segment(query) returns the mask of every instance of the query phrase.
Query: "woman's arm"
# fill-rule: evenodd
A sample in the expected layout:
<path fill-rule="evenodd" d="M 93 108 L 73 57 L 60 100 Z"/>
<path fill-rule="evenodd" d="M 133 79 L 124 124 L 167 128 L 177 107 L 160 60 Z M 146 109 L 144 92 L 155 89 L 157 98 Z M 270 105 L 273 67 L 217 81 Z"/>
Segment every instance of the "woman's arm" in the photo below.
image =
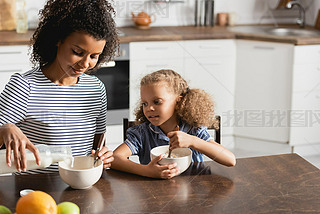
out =
<path fill-rule="evenodd" d="M 169 179 L 179 174 L 179 170 L 176 168 L 176 164 L 163 165 L 159 165 L 158 162 L 159 161 L 163 158 L 163 155 L 159 156 L 151 161 L 148 165 L 145 165 L 133 162 L 134 161 L 129 160 L 129 158 L 132 154 L 132 153 L 129 147 L 124 143 L 123 142 L 114 152 L 114 160 L 112 164 L 111 163 L 111 168 L 131 173 L 147 177 L 158 178 Z"/>
<path fill-rule="evenodd" d="M 176 148 L 183 147 L 191 148 L 200 152 L 215 161 L 226 166 L 235 166 L 236 162 L 236 160 L 234 154 L 221 145 L 217 143 L 212 140 L 208 141 L 206 141 L 196 136 L 190 135 L 181 131 L 173 131 L 168 133 L 168 137 L 170 138 L 170 148 L 172 149 Z"/>

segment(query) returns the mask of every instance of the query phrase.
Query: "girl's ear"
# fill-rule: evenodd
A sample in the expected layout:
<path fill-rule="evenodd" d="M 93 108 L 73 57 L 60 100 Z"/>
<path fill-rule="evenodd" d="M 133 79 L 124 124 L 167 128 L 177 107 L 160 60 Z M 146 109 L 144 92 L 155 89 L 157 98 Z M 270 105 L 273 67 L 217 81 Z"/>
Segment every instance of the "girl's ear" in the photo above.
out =
<path fill-rule="evenodd" d="M 177 105 L 180 101 L 181 101 L 182 97 L 183 96 L 178 96 L 176 100 Z"/>
<path fill-rule="evenodd" d="M 182 98 L 182 96 L 178 96 L 176 99 L 176 103 L 175 110 L 178 110 L 178 105 Z"/>

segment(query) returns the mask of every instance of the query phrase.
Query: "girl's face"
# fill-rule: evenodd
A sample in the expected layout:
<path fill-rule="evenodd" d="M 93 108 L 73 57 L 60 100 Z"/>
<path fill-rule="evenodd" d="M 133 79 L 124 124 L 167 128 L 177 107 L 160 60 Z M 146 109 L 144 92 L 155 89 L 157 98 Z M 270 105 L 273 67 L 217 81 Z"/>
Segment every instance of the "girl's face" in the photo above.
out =
<path fill-rule="evenodd" d="M 58 43 L 57 48 L 57 54 L 56 58 L 54 62 L 59 67 L 60 75 L 64 75 L 70 77 L 78 77 L 86 71 L 93 68 L 97 64 L 99 56 L 102 52 L 106 43 L 106 40 L 97 40 L 90 35 L 82 32 L 74 32 L 68 36 L 64 41 Z"/>
<path fill-rule="evenodd" d="M 151 123 L 156 126 L 160 126 L 161 129 L 166 132 L 165 130 L 171 131 L 170 129 L 174 128 L 177 124 L 177 120 L 175 112 L 175 108 L 178 101 L 179 97 L 169 90 L 168 91 L 168 86 L 165 82 L 161 82 L 156 84 L 149 84 L 141 87 L 141 100 L 144 114 Z"/>

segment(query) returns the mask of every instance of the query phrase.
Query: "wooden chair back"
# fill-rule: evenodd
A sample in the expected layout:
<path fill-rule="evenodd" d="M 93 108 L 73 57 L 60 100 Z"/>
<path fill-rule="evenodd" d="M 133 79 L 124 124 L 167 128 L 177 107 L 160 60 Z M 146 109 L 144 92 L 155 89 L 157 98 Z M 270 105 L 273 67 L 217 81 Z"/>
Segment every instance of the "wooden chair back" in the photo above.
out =
<path fill-rule="evenodd" d="M 126 139 L 126 133 L 128 128 L 136 125 L 137 124 L 133 121 L 129 121 L 128 118 L 123 118 L 123 141 L 127 140 Z M 215 142 L 216 142 L 220 144 L 221 144 L 221 125 L 220 120 L 221 122 L 221 118 L 218 114 L 216 117 L 216 119 L 219 123 L 219 129 L 215 129 L 214 127 L 210 127 L 210 129 L 214 129 L 215 131 Z"/>

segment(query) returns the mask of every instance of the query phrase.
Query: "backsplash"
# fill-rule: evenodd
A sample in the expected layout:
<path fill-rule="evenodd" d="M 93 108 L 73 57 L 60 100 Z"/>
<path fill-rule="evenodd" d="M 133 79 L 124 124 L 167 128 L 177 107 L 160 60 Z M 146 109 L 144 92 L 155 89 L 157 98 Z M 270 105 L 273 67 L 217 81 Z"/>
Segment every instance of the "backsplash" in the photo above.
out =
<path fill-rule="evenodd" d="M 117 26 L 121 27 L 124 26 L 131 26 L 134 24 L 131 20 L 131 12 L 139 12 L 143 10 L 150 14 L 155 14 L 157 20 L 150 26 L 177 26 L 194 25 L 194 10 L 195 0 L 186 0 L 182 3 L 157 3 L 147 0 L 114 0 L 114 6 L 117 12 L 116 19 Z M 269 8 L 277 4 L 278 0 L 215 0 L 215 13 L 224 12 L 231 12 L 236 14 L 236 24 L 248 24 L 271 23 L 277 22 L 278 23 L 295 23 L 295 19 L 298 15 L 298 10 L 284 10 L 278 11 L 270 10 Z M 29 28 L 34 28 L 37 26 L 38 12 L 43 6 L 46 0 L 26 0 L 27 4 L 26 8 L 28 17 Z M 299 0 L 306 7 L 306 20 L 307 24 L 313 26 L 320 6 L 320 0 Z"/>

